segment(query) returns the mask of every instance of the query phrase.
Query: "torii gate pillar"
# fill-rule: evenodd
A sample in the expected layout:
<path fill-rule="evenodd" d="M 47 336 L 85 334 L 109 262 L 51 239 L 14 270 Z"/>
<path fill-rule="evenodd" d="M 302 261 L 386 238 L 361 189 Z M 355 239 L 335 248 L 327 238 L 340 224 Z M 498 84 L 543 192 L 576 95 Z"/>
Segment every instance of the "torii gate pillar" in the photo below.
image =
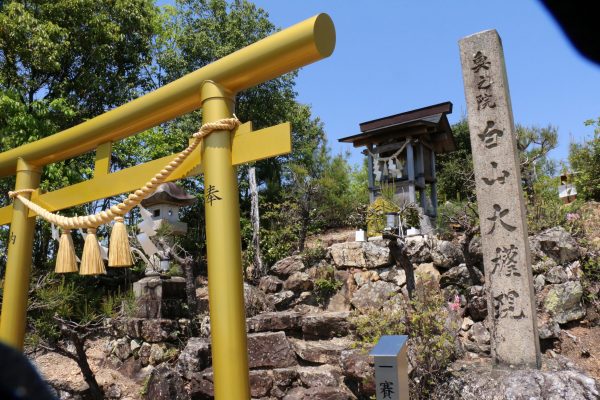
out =
<path fill-rule="evenodd" d="M 32 264 L 32 252 L 35 223 L 35 217 L 30 217 L 28 208 L 17 199 L 14 204 L 8 243 L 8 251 L 1 316 L 0 331 L 0 341 L 22 351 L 24 344 L 24 340 L 26 325 L 26 316 L 29 291 L 29 283 Z M 17 161 L 15 190 L 37 188 L 40 182 L 41 168 L 31 165 L 21 158 Z M 30 193 L 25 193 L 24 196 L 30 197 Z"/>
<path fill-rule="evenodd" d="M 205 139 L 201 150 L 204 170 L 204 190 L 209 291 L 209 300 L 215 399 L 250 399 L 250 394 L 245 314 L 241 253 L 239 199 L 236 168 L 232 164 L 232 147 L 231 131 L 215 131 Z M 213 82 L 208 81 L 203 84 L 201 91 L 203 114 L 203 124 L 232 116 L 234 105 L 234 95 Z"/>

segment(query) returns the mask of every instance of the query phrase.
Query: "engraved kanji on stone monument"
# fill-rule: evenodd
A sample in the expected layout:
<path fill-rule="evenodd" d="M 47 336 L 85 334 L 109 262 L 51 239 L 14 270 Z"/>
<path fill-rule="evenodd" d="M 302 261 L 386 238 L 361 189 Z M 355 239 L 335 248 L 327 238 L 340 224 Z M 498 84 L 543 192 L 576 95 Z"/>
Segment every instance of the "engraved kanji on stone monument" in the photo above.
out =
<path fill-rule="evenodd" d="M 490 162 L 491 168 L 491 172 L 488 177 L 484 176 L 480 179 L 488 185 L 492 185 L 496 182 L 501 185 L 504 184 L 506 179 L 511 174 L 505 170 L 498 171 L 498 163 L 494 161 Z"/>
<path fill-rule="evenodd" d="M 503 136 L 503 131 L 495 127 L 495 121 L 487 121 L 485 129 L 480 133 L 479 132 L 478 136 L 484 144 L 486 148 L 492 148 L 497 146 L 499 138 Z"/>
<path fill-rule="evenodd" d="M 516 245 L 512 245 L 505 247 L 496 247 L 496 257 L 492 259 L 494 266 L 492 273 L 493 274 L 497 272 L 505 274 L 505 276 L 519 276 L 521 275 L 517 267 L 517 261 L 518 251 Z"/>
<path fill-rule="evenodd" d="M 495 362 L 508 365 L 537 367 L 541 365 L 529 247 L 521 182 L 518 153 L 502 48 L 499 36 L 494 29 L 462 38 L 459 43 L 471 139 L 477 198 L 480 219 L 485 272 L 486 290 L 488 298 L 488 314 L 492 324 L 491 335 L 491 351 Z"/>

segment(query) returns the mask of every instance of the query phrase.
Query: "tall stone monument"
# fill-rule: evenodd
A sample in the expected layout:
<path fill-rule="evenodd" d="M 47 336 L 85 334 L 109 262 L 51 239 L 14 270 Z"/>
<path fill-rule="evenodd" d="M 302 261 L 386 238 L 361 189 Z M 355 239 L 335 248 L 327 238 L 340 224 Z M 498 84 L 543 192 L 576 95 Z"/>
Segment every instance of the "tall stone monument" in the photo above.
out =
<path fill-rule="evenodd" d="M 471 139 L 484 262 L 489 317 L 491 324 L 491 353 L 496 363 L 515 366 L 540 367 L 541 362 L 533 284 L 524 199 L 521 186 L 520 164 L 502 46 L 498 33 L 494 30 L 488 30 L 461 39 L 459 43 Z"/>

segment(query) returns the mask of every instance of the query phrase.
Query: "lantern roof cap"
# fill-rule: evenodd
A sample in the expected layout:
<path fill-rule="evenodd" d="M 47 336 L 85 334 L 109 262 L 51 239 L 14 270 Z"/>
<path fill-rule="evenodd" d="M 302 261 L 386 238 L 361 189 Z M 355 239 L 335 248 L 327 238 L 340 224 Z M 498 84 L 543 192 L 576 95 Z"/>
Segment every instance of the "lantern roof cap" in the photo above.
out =
<path fill-rule="evenodd" d="M 147 207 L 159 204 L 169 204 L 177 206 L 185 206 L 195 204 L 197 200 L 195 196 L 187 194 L 181 187 L 172 182 L 168 182 L 160 185 L 154 193 L 141 201 L 141 206 Z"/>

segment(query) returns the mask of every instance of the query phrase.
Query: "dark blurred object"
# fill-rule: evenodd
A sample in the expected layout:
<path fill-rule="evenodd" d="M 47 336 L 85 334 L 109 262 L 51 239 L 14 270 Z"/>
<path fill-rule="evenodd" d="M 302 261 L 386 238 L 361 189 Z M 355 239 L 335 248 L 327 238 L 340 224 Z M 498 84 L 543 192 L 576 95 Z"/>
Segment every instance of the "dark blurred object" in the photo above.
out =
<path fill-rule="evenodd" d="M 560 25 L 567 36 L 576 49 L 585 57 L 599 64 L 600 64 L 600 48 L 598 14 L 592 11 L 594 2 L 588 2 L 573 0 L 540 0 L 554 17 Z"/>
<path fill-rule="evenodd" d="M 21 352 L 0 343 L 0 400 L 56 400 L 57 398 L 53 395 L 49 386 L 45 383 L 36 370 L 26 357 Z"/>

